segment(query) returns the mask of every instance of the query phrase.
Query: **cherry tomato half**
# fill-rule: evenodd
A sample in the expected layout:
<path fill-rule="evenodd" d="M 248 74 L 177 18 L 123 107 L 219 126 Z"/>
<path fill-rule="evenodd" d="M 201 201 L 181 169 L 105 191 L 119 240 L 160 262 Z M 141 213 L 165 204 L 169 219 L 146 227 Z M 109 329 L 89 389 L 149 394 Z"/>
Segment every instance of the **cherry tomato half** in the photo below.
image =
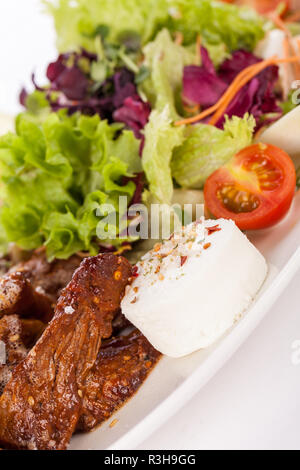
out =
<path fill-rule="evenodd" d="M 288 211 L 292 202 L 295 191 L 296 181 L 296 174 L 294 165 L 287 153 L 277 147 L 260 143 L 246 148 L 240 152 L 226 165 L 218 169 L 207 179 L 204 189 L 205 206 L 207 215 L 217 218 L 233 219 L 239 228 L 243 230 L 251 230 L 267 228 L 280 221 Z"/>

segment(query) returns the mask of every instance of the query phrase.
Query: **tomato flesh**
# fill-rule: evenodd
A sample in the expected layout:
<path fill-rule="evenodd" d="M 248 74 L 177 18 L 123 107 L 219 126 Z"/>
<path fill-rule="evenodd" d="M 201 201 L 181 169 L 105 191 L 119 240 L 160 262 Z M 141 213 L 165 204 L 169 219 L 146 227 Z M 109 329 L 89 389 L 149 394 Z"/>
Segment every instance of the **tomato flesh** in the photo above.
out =
<path fill-rule="evenodd" d="M 280 221 L 289 209 L 294 195 L 296 183 L 296 172 L 292 161 L 288 155 L 282 150 L 270 145 L 258 144 L 246 148 L 240 152 L 226 165 L 215 171 L 206 181 L 204 192 L 206 211 L 211 215 L 217 218 L 232 218 L 242 230 L 267 228 Z"/>
<path fill-rule="evenodd" d="M 260 200 L 253 194 L 246 190 L 241 189 L 232 184 L 228 184 L 219 189 L 217 195 L 219 199 L 228 210 L 234 213 L 244 213 L 251 212 L 257 208 L 260 204 Z"/>

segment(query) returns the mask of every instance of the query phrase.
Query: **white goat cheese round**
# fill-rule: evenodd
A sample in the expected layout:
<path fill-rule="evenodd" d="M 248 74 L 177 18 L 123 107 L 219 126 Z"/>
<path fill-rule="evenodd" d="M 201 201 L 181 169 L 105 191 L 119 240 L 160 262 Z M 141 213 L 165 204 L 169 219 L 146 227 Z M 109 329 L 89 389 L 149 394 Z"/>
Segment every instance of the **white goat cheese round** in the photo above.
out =
<path fill-rule="evenodd" d="M 124 314 L 146 337 L 157 350 L 171 357 L 181 357 L 212 344 L 238 319 L 249 305 L 261 286 L 267 274 L 267 265 L 264 258 L 232 221 L 223 219 L 215 220 L 206 220 L 202 219 L 184 228 L 180 233 L 173 234 L 169 240 L 155 246 L 153 250 L 147 253 L 136 266 L 136 277 L 127 289 L 121 305 Z"/>

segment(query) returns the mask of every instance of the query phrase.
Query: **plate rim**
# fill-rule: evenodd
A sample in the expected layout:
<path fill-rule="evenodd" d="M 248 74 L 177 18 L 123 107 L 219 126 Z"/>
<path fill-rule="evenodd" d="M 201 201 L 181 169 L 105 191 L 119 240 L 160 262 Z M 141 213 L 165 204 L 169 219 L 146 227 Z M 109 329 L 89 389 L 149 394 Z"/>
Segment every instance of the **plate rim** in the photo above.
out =
<path fill-rule="evenodd" d="M 276 301 L 282 294 L 297 273 L 300 269 L 300 246 L 299 246 L 273 280 L 267 288 L 248 311 L 241 321 L 224 337 L 216 348 L 205 360 L 199 367 L 195 370 L 167 397 L 137 424 L 128 430 L 129 431 L 106 448 L 106 450 L 130 450 L 134 442 L 134 448 L 143 442 L 190 401 L 215 375 L 236 352 L 266 316 Z"/>

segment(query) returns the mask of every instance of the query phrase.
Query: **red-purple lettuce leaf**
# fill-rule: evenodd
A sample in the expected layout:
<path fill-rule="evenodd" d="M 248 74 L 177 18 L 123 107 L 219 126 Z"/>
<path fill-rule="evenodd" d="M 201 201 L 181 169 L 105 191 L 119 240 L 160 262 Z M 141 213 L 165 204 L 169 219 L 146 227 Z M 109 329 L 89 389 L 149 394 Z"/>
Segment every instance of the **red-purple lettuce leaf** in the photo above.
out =
<path fill-rule="evenodd" d="M 69 114 L 79 111 L 84 114 L 90 115 L 99 114 L 102 119 L 106 119 L 110 122 L 118 121 L 124 123 L 126 127 L 132 130 L 137 138 L 142 138 L 141 131 L 147 122 L 151 110 L 149 104 L 142 101 L 138 94 L 133 73 L 124 67 L 117 69 L 115 73 L 101 83 L 97 84 L 92 80 L 90 72 L 92 64 L 97 60 L 97 56 L 83 49 L 78 53 L 69 53 L 61 54 L 55 62 L 50 63 L 47 69 L 47 77 L 50 83 L 47 87 L 41 87 L 37 84 L 33 75 L 32 80 L 36 90 L 43 92 L 49 103 L 53 112 L 62 109 L 67 109 Z M 26 106 L 27 92 L 23 89 L 20 95 L 21 105 Z"/>
<path fill-rule="evenodd" d="M 184 67 L 183 82 L 183 90 L 182 94 L 184 102 L 191 105 L 197 104 L 204 108 L 209 107 L 216 103 L 216 102 L 226 89 L 228 85 L 219 78 L 207 51 L 204 47 L 201 47 L 202 66 L 197 66 L 193 65 Z"/>
<path fill-rule="evenodd" d="M 226 59 L 217 72 L 214 67 L 205 48 L 201 47 L 202 65 L 185 67 L 183 81 L 183 100 L 190 104 L 199 104 L 203 110 L 215 104 L 221 97 L 228 87 L 239 73 L 247 67 L 260 62 L 262 60 L 253 54 L 244 50 L 235 51 L 230 59 Z M 253 114 L 256 120 L 257 129 L 266 123 L 277 119 L 281 114 L 281 109 L 278 104 L 278 96 L 275 91 L 275 87 L 278 80 L 278 66 L 269 66 L 256 76 L 239 91 L 226 109 L 224 114 L 216 124 L 217 127 L 223 128 L 225 115 L 243 117 L 246 112 Z"/>

